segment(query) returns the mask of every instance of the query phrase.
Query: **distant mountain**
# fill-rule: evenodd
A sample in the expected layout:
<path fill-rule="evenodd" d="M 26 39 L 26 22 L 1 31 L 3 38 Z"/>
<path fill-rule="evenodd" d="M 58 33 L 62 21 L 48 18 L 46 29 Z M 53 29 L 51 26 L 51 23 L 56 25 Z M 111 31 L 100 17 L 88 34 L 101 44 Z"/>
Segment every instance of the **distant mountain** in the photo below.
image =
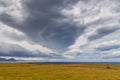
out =
<path fill-rule="evenodd" d="M 0 61 L 6 61 L 8 59 L 2 58 L 0 58 Z"/>
<path fill-rule="evenodd" d="M 9 58 L 11 59 L 7 59 L 7 61 L 17 61 L 13 58 Z"/>
<path fill-rule="evenodd" d="M 11 61 L 9 62 L 17 61 L 13 58 L 9 58 L 9 59 L 4 58 L 0 58 L 0 61 Z"/>

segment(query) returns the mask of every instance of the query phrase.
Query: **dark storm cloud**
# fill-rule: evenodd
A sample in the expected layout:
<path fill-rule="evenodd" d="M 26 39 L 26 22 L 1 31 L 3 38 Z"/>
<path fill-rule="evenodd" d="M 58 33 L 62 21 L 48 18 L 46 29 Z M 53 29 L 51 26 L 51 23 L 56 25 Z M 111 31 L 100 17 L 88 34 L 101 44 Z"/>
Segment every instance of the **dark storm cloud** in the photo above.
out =
<path fill-rule="evenodd" d="M 28 52 L 18 51 L 10 51 L 10 52 L 6 54 L 7 53 L 0 52 L 0 56 L 11 57 L 33 57 L 31 56 L 35 57 L 29 52 L 28 54 Z"/>
<path fill-rule="evenodd" d="M 101 28 L 97 30 L 95 34 L 88 37 L 88 40 L 92 41 L 93 40 L 99 39 L 109 34 L 114 32 L 120 28 L 116 27 L 103 27 L 105 28 Z"/>
<path fill-rule="evenodd" d="M 5 13 L 4 13 L 0 16 L 0 20 L 4 23 L 23 32 L 28 36 L 34 41 L 39 43 L 48 47 L 55 48 L 62 48 L 63 46 L 66 47 L 73 43 L 74 39 L 78 36 L 77 34 L 81 34 L 84 30 L 84 28 L 83 27 L 79 27 L 79 28 L 69 22 L 64 22 L 63 20 L 67 18 L 61 13 L 61 11 L 62 9 L 69 5 L 71 5 L 78 1 L 78 0 L 73 1 L 71 0 L 28 0 L 30 1 L 25 1 L 21 2 L 23 3 L 22 5 L 26 12 L 27 12 L 28 16 L 21 24 L 17 23 L 15 19 L 9 15 Z M 57 44 L 58 46 L 55 45 Z M 78 32 L 79 29 L 79 33 Z M 51 46 L 52 45 L 54 46 Z"/>
<path fill-rule="evenodd" d="M 54 53 L 48 54 L 43 53 L 39 52 L 38 54 L 33 54 L 32 52 L 26 51 L 10 51 L 10 52 L 6 54 L 7 53 L 0 52 L 0 56 L 9 57 L 27 57 L 25 58 L 30 57 L 36 57 L 49 58 L 59 59 L 60 58 L 65 58 L 62 56 Z"/>
<path fill-rule="evenodd" d="M 7 25 L 9 25 L 11 27 L 15 26 L 19 28 L 20 27 L 16 22 L 13 17 L 7 14 L 7 13 L 4 13 L 0 14 L 0 21 L 6 24 Z"/>

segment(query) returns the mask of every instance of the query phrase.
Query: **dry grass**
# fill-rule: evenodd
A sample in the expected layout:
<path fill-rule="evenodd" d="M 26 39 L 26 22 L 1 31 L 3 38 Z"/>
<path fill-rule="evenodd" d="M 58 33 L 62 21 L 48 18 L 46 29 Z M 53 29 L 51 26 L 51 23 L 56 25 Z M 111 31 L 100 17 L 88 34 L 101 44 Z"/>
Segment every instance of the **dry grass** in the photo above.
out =
<path fill-rule="evenodd" d="M 20 63 L 16 64 L 15 63 L 13 64 L 0 64 L 0 80 L 120 80 L 120 65 L 110 65 L 111 69 L 107 69 L 106 66 L 106 64 L 24 64 Z"/>

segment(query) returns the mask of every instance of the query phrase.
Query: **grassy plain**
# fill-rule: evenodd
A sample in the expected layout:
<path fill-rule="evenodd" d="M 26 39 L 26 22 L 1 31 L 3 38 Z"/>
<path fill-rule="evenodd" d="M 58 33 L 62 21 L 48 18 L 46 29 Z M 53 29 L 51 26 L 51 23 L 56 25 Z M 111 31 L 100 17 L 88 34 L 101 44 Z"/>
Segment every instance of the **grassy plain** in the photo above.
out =
<path fill-rule="evenodd" d="M 1 63 L 0 66 L 0 80 L 120 80 L 120 65 L 112 65 L 112 64 L 110 65 L 111 69 L 106 69 L 106 65 L 108 64 L 33 64 L 17 63 Z"/>

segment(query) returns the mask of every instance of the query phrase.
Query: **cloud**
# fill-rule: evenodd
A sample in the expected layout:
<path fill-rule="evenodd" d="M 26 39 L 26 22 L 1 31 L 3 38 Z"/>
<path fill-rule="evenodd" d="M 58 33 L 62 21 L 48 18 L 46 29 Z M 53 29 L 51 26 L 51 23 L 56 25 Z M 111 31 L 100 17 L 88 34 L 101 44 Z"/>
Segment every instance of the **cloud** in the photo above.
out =
<path fill-rule="evenodd" d="M 105 27 L 98 29 L 97 29 L 96 33 L 95 33 L 87 38 L 90 40 L 95 40 L 103 37 L 115 31 L 120 29 L 120 28 L 117 28 L 117 26 L 112 26 L 114 27 Z"/>
<path fill-rule="evenodd" d="M 15 28 L 22 32 L 23 32 L 35 42 L 36 42 L 42 45 L 47 45 L 45 46 L 50 47 L 54 49 L 59 48 L 66 47 L 72 43 L 75 37 L 77 37 L 78 32 L 78 28 L 74 26 L 77 26 L 72 24 L 64 20 L 66 19 L 64 15 L 62 14 L 61 10 L 66 6 L 74 3 L 76 1 L 71 1 L 65 0 L 67 1 L 61 0 L 57 0 L 59 1 L 54 0 L 48 1 L 50 0 L 44 0 L 46 1 L 40 0 L 35 0 L 37 1 L 31 0 L 29 1 L 20 1 L 22 6 L 24 9 L 25 13 L 22 15 L 26 14 L 28 16 L 25 16 L 24 21 L 23 21 L 20 23 L 16 22 L 16 18 L 15 20 L 14 17 L 6 13 L 2 13 L 0 18 L 2 22 L 10 26 L 11 27 Z M 81 28 L 79 32 L 81 33 L 82 29 L 84 29 L 85 28 Z M 66 45 L 63 45 L 64 44 Z M 56 46 L 57 45 L 59 46 Z"/>
<path fill-rule="evenodd" d="M 38 44 L 36 44 L 30 40 L 29 39 L 25 34 L 21 32 L 16 29 L 10 27 L 6 25 L 1 23 L 1 27 L 0 28 L 1 28 L 0 33 L 1 38 L 0 41 L 0 56 L 5 56 L 10 57 L 8 56 L 21 57 L 38 57 L 53 58 L 62 58 L 62 55 L 56 54 L 56 52 L 51 49 L 48 48 Z"/>
<path fill-rule="evenodd" d="M 116 48 L 118 49 L 113 49 L 108 51 L 104 51 L 102 52 L 101 53 L 103 59 L 108 59 L 113 58 L 111 59 L 115 58 L 119 58 L 120 54 L 120 48 Z"/>
<path fill-rule="evenodd" d="M 102 51 L 108 51 L 113 49 L 117 49 L 120 48 L 120 41 L 118 40 L 113 40 L 111 41 L 106 41 L 96 45 L 96 49 Z"/>
<path fill-rule="evenodd" d="M 98 58 L 99 55 L 101 59 L 104 55 L 100 55 L 105 51 L 113 51 L 110 53 L 115 53 L 114 49 L 119 49 L 119 44 L 117 44 L 120 40 L 119 35 L 120 37 L 120 15 L 119 4 L 120 2 L 117 0 L 100 0 L 102 1 L 96 0 L 90 0 L 92 1 L 86 0 L 54 0 L 10 0 L 12 1 L 6 0 L 1 0 L 0 3 L 0 35 L 1 39 L 0 40 L 0 44 L 6 46 L 1 47 L 1 50 L 7 51 L 8 54 L 4 54 L 5 52 L 1 52 L 1 54 L 0 55 L 10 57 L 8 56 L 23 57 L 38 57 L 36 56 L 40 57 L 59 58 L 67 57 L 70 58 L 75 58 L 79 60 L 79 58 Z M 10 47 L 13 46 L 13 48 Z"/>
<path fill-rule="evenodd" d="M 23 58 L 27 57 L 25 58 L 34 57 L 48 58 L 65 58 L 63 56 L 55 53 L 48 53 L 50 54 L 41 51 L 39 50 L 33 50 L 35 51 L 28 50 L 31 48 L 27 49 L 26 48 L 19 45 L 15 44 L 1 43 L 0 46 L 0 56 L 9 57 L 25 57 Z"/>
<path fill-rule="evenodd" d="M 14 40 L 21 41 L 27 39 L 27 38 L 24 33 L 10 27 L 9 27 L 6 25 L 2 23 L 0 23 L 1 26 L 0 29 L 1 34 L 5 35 L 5 36 L 10 38 Z"/>
<path fill-rule="evenodd" d="M 23 19 L 25 19 L 27 15 L 24 10 L 23 8 L 22 1 L 20 0 L 10 0 L 12 1 L 6 0 L 1 0 L 0 2 L 1 6 L 0 7 L 1 11 L 0 9 L 0 14 L 6 14 L 10 15 L 14 20 L 15 18 L 15 21 L 19 23 L 23 21 L 25 20 Z"/>
<path fill-rule="evenodd" d="M 118 49 L 119 47 L 119 37 L 118 39 L 120 27 L 119 18 L 119 12 L 115 10 L 118 8 L 118 5 L 117 5 L 119 2 L 115 0 L 116 1 L 104 0 L 103 2 L 103 0 L 99 2 L 100 1 L 91 0 L 93 1 L 80 1 L 69 8 L 63 9 L 63 13 L 65 13 L 65 14 L 68 18 L 70 20 L 74 23 L 78 25 L 78 26 L 83 25 L 85 26 L 85 29 L 81 35 L 79 35 L 78 39 L 77 37 L 74 43 L 67 48 L 69 49 L 65 51 L 64 54 L 69 57 L 70 56 L 72 55 L 72 57 L 78 52 L 82 53 L 80 54 L 82 55 L 78 55 L 82 57 L 88 56 L 89 57 L 94 56 L 94 58 L 101 58 L 97 56 L 102 56 L 100 57 L 104 56 L 100 54 L 101 52 L 106 51 L 113 50 L 112 54 L 114 51 L 115 53 L 114 49 Z M 74 58 L 79 58 L 77 55 L 77 57 Z M 105 4 L 107 5 L 102 5 Z M 110 4 L 112 5 L 109 5 Z"/>

